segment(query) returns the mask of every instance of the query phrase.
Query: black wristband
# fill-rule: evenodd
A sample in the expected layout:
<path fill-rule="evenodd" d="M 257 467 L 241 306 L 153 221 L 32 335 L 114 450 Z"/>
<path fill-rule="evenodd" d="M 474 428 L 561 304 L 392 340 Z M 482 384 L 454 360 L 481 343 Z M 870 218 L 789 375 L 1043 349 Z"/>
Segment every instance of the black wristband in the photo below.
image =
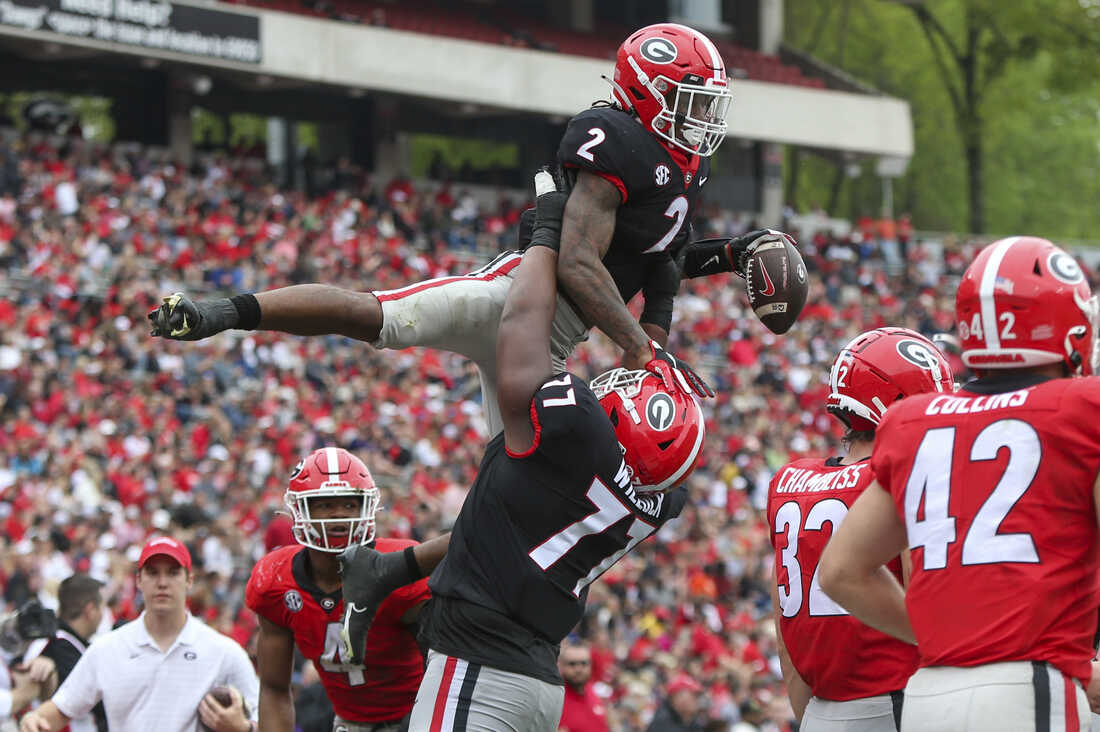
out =
<path fill-rule="evenodd" d="M 246 330 L 254 330 L 259 325 L 261 318 L 261 310 L 257 299 L 252 293 L 242 293 L 234 296 L 230 298 L 238 314 L 238 322 L 235 328 Z"/>
<path fill-rule="evenodd" d="M 737 267 L 729 247 L 730 239 L 725 237 L 695 241 L 685 246 L 682 267 L 682 277 L 687 278 L 692 278 L 722 273 L 737 272 Z"/>
<path fill-rule="evenodd" d="M 551 249 L 556 252 L 560 250 L 560 232 L 545 226 L 540 226 L 535 228 L 530 241 L 530 247 L 540 246 L 544 246 Z"/>
<path fill-rule="evenodd" d="M 412 581 L 416 581 L 424 577 L 424 575 L 415 557 L 414 546 L 405 547 L 403 554 L 406 562 L 409 575 Z"/>

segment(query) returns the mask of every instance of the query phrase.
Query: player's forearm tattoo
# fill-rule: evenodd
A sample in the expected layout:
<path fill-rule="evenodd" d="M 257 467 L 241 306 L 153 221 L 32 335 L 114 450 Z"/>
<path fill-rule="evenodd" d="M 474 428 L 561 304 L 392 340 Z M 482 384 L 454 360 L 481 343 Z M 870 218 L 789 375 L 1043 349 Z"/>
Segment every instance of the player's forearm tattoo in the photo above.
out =
<path fill-rule="evenodd" d="M 618 190 L 595 175 L 581 173 L 569 199 L 564 216 L 558 271 L 559 285 L 581 311 L 582 319 L 599 328 L 628 354 L 635 354 L 648 348 L 648 337 L 623 301 L 613 280 L 601 260 L 609 245 L 615 225 L 615 218 L 620 199 Z"/>

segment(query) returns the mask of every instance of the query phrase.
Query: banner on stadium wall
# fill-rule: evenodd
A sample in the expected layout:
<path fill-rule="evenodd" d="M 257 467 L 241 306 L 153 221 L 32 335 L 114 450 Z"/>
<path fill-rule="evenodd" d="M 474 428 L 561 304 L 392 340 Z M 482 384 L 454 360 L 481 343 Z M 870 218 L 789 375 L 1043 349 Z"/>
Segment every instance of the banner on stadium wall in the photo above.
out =
<path fill-rule="evenodd" d="M 261 61 L 260 19 L 256 16 L 162 0 L 0 0 L 0 33 L 5 27 L 56 34 L 63 37 L 75 37 L 221 60 L 257 64 Z"/>

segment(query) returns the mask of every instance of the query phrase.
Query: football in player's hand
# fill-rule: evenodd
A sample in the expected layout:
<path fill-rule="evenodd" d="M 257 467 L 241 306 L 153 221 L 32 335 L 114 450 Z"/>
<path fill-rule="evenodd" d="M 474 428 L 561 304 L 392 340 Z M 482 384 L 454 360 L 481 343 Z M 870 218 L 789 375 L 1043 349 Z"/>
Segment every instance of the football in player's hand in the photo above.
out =
<path fill-rule="evenodd" d="M 230 707 L 233 703 L 233 695 L 231 690 L 228 686 L 221 685 L 211 688 L 206 695 L 209 696 L 222 707 Z M 200 717 L 199 725 L 201 732 L 214 732 L 211 728 L 203 722 Z M 246 718 L 251 715 L 246 702 L 243 706 L 244 715 Z"/>
<path fill-rule="evenodd" d="M 762 323 L 775 334 L 786 333 L 797 319 L 806 301 L 808 290 L 808 279 L 805 265 L 801 256 L 788 235 L 779 235 L 762 242 L 752 251 L 745 264 L 745 278 L 748 297 L 753 310 Z"/>

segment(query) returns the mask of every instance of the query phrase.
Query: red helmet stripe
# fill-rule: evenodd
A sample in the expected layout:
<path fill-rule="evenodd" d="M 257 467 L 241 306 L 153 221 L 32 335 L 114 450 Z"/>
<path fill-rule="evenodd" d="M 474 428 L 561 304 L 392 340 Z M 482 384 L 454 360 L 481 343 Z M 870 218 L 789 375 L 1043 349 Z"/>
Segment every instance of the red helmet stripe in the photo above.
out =
<path fill-rule="evenodd" d="M 979 297 L 981 305 L 982 335 L 988 349 L 995 350 L 1001 348 L 994 297 L 996 281 L 1001 263 L 1011 246 L 1018 241 L 1021 237 L 1010 237 L 1001 241 L 992 251 L 982 274 L 979 291 Z"/>

